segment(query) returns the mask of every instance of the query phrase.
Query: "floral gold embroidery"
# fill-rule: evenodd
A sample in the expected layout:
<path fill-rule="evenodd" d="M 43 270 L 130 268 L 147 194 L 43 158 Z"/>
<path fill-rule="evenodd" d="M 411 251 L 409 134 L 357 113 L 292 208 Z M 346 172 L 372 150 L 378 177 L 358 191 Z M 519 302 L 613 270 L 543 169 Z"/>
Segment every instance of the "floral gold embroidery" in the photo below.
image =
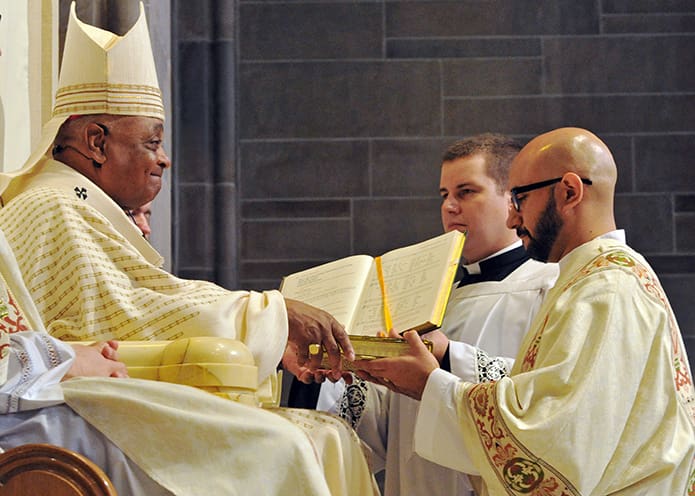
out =
<path fill-rule="evenodd" d="M 645 292 L 657 299 L 664 308 L 668 316 L 672 347 L 672 364 L 674 372 L 676 389 L 693 417 L 695 419 L 695 398 L 693 392 L 693 382 L 687 364 L 684 352 L 681 348 L 679 339 L 680 333 L 675 317 L 664 292 L 655 274 L 632 255 L 620 249 L 616 249 L 598 256 L 577 272 L 575 276 L 563 287 L 563 291 L 568 290 L 579 280 L 601 269 L 617 266 L 627 269 L 637 278 Z M 533 368 L 541 342 L 543 331 L 547 323 L 548 315 L 527 350 L 521 367 L 522 371 L 527 371 Z"/>
<path fill-rule="evenodd" d="M 533 456 L 513 435 L 506 425 L 499 411 L 496 400 L 497 382 L 474 385 L 467 393 L 467 397 L 480 439 L 487 454 L 487 459 L 510 495 L 519 495 L 530 494 L 534 496 L 578 496 L 579 492 L 546 462 Z"/>
<path fill-rule="evenodd" d="M 512 489 L 524 494 L 529 493 L 539 485 L 544 480 L 544 475 L 542 467 L 538 464 L 530 460 L 523 458 L 517 457 L 508 461 L 503 468 L 503 474 L 504 478 Z"/>
<path fill-rule="evenodd" d="M 618 253 L 613 253 L 606 255 L 606 259 L 610 262 L 619 265 L 627 267 L 635 267 L 635 260 L 623 252 L 616 252 Z"/>
<path fill-rule="evenodd" d="M 534 368 L 543 332 L 547 324 L 549 316 L 546 315 L 542 325 L 540 327 L 535 336 L 524 357 L 521 367 L 522 372 L 528 371 Z"/>

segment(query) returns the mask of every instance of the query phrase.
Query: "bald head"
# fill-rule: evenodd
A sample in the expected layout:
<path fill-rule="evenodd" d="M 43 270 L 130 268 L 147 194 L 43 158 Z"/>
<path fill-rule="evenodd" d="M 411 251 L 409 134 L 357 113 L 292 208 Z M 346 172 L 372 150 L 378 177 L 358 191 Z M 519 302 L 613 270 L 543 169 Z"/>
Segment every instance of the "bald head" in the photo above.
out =
<path fill-rule="evenodd" d="M 546 208 L 545 215 L 557 214 L 556 221 L 558 225 L 557 239 L 552 240 L 551 259 L 558 259 L 572 249 L 598 236 L 615 229 L 613 213 L 614 192 L 617 179 L 617 170 L 611 151 L 596 135 L 584 129 L 576 128 L 560 128 L 538 136 L 530 141 L 514 159 L 510 173 L 510 189 L 551 179 L 562 178 L 558 183 L 538 191 L 529 191 L 523 199 L 524 205 L 519 212 L 511 212 L 508 221 L 509 227 L 527 229 L 533 236 L 534 208 L 547 207 L 546 203 L 538 205 L 539 201 L 553 201 L 552 208 Z"/>
<path fill-rule="evenodd" d="M 560 177 L 567 172 L 573 172 L 582 177 L 591 179 L 593 183 L 593 191 L 609 198 L 612 203 L 617 176 L 617 170 L 612 154 L 605 144 L 594 134 L 584 129 L 578 128 L 561 128 L 538 136 L 529 142 L 520 153 L 516 162 L 522 162 L 527 172 L 539 178 Z"/>

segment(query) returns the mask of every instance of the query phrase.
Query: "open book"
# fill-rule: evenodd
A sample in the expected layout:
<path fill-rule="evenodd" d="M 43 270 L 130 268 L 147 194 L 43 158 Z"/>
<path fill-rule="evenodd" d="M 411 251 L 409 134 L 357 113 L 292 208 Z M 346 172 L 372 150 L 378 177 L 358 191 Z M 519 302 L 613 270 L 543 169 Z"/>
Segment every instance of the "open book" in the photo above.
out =
<path fill-rule="evenodd" d="M 387 252 L 380 257 L 381 271 L 375 258 L 367 255 L 355 255 L 321 265 L 286 276 L 283 280 L 280 289 L 285 297 L 302 301 L 331 313 L 346 329 L 355 346 L 355 336 L 376 336 L 378 332 L 388 333 L 389 325 L 399 333 L 412 329 L 422 333 L 438 328 L 441 324 L 464 244 L 465 235 L 457 231 L 452 231 L 426 241 Z"/>

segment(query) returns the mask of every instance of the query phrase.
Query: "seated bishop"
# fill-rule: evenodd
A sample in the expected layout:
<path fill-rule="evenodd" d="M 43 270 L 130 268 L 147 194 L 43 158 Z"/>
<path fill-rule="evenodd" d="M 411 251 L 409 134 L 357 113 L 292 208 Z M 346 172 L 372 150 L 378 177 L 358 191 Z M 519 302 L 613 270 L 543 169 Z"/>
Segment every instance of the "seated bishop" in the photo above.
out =
<path fill-rule="evenodd" d="M 52 370 L 71 358 L 70 350 L 48 336 L 65 341 L 162 340 L 201 336 L 218 336 L 241 340 L 254 356 L 259 384 L 272 375 L 282 359 L 287 367 L 307 365 L 310 344 L 324 344 L 339 373 L 338 343 L 349 355 L 352 349 L 344 330 L 331 316 L 315 308 L 282 298 L 279 292 L 230 291 L 208 282 L 180 279 L 161 269 L 162 260 L 126 213 L 152 199 L 160 189 L 163 172 L 171 165 L 162 147 L 164 112 L 142 3 L 138 22 L 122 37 L 79 21 L 72 3 L 53 117 L 44 127 L 40 144 L 20 170 L 0 175 L 0 225 L 17 260 L 21 275 L 37 310 L 30 329 L 45 334 L 21 341 L 25 346 L 46 345 L 37 357 L 48 351 L 52 401 L 65 401 L 97 436 L 105 436 L 151 478 L 174 494 L 208 494 L 251 493 L 253 485 L 273 494 L 295 493 L 286 487 L 297 484 L 309 494 L 372 494 L 374 486 L 361 445 L 344 422 L 329 416 L 279 409 L 271 411 L 228 402 L 191 388 L 145 381 L 96 377 L 59 381 L 66 366 Z M 42 378 L 14 388 L 8 378 L 7 419 L 23 419 L 21 411 L 41 397 L 30 388 L 44 383 Z M 316 355 L 308 362 L 316 368 L 322 358 Z M 20 339 L 12 339 L 10 349 L 20 348 Z M 18 351 L 19 367 L 28 354 Z M 0 438 L 1 447 L 9 446 L 8 438 Z M 157 494 L 128 490 L 123 494 Z"/>
<path fill-rule="evenodd" d="M 50 443 L 78 452 L 96 463 L 108 474 L 119 494 L 176 495 L 218 494 L 248 494 L 261 489 L 264 494 L 299 494 L 324 495 L 377 494 L 365 455 L 356 434 L 342 421 L 328 414 L 286 409 L 265 410 L 224 399 L 188 386 L 123 377 L 124 367 L 101 348 L 117 347 L 117 343 L 99 343 L 90 351 L 87 346 L 71 346 L 50 336 L 43 326 L 5 239 L 0 231 L 0 372 L 0 448 L 5 450 L 28 443 Z M 97 361 L 96 365 L 86 362 L 85 356 Z"/>

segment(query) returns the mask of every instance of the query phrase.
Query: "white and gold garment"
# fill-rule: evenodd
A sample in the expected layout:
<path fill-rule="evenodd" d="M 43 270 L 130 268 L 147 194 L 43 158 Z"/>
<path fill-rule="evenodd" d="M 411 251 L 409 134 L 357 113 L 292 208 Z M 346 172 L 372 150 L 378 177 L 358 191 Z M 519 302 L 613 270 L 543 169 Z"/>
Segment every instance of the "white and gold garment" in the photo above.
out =
<path fill-rule="evenodd" d="M 104 192 L 85 177 L 62 163 L 48 159 L 39 163 L 29 172 L 14 179 L 2 194 L 4 208 L 0 209 L 0 224 L 16 256 L 22 275 L 50 335 L 66 341 L 95 340 L 164 340 L 197 336 L 220 336 L 242 340 L 252 353 L 259 370 L 259 384 L 275 371 L 287 343 L 287 318 L 283 298 L 278 291 L 262 292 L 230 291 L 208 282 L 180 279 L 159 268 L 162 258 L 142 236 L 138 228 Z"/>
<path fill-rule="evenodd" d="M 46 433 L 49 442 L 72 441 L 71 432 L 51 433 L 62 423 L 84 422 L 74 446 L 66 446 L 83 452 L 111 442 L 105 455 L 83 453 L 108 463 L 115 460 L 117 467 L 124 464 L 111 453 L 117 448 L 135 462 L 125 476 L 114 475 L 126 488 L 144 487 L 156 480 L 160 492 L 124 490 L 123 494 L 293 494 L 333 495 L 376 494 L 377 490 L 360 441 L 344 422 L 317 413 L 299 417 L 291 412 L 268 411 L 222 399 L 193 388 L 166 383 L 131 379 L 85 378 L 67 381 L 56 387 L 62 377 L 50 360 L 45 367 L 53 387 L 34 387 L 36 397 L 45 400 L 40 406 L 60 404 L 63 398 L 72 410 L 62 405 L 7 416 L 1 421 L 13 424 L 1 432 L 0 446 Z M 52 336 L 66 340 L 143 339 L 172 339 L 185 336 L 218 335 L 242 340 L 254 354 L 261 380 L 273 373 L 287 341 L 287 318 L 283 298 L 277 291 L 258 293 L 226 290 L 209 282 L 181 280 L 154 266 L 160 259 L 120 208 L 90 181 L 64 165 L 49 159 L 14 181 L 2 196 L 5 206 L 0 212 L 0 223 L 15 254 L 38 311 L 34 329 L 41 330 L 41 316 Z M 34 340 L 38 356 L 46 357 L 45 335 Z M 37 407 L 25 397 L 14 400 L 19 410 Z M 141 468 L 151 480 L 137 486 L 132 483 Z M 20 373 L 39 369 L 34 365 L 20 368 Z M 69 367 L 71 358 L 61 361 L 61 367 Z M 21 277 L 16 269 L 15 284 L 21 285 Z M 50 428 L 52 416 L 58 419 Z M 8 398 L 17 392 L 7 391 Z"/>
<path fill-rule="evenodd" d="M 487 382 L 498 379 L 510 371 L 522 340 L 547 291 L 552 287 L 558 272 L 557 264 L 546 264 L 528 260 L 501 281 L 486 281 L 454 288 L 446 310 L 441 329 L 449 339 L 451 373 L 465 381 L 474 382 Z M 410 398 L 370 384 L 364 414 L 356 430 L 359 435 L 375 453 L 375 458 L 385 469 L 385 496 L 393 496 L 409 494 L 418 495 L 424 494 L 433 495 L 469 494 L 471 489 L 467 474 L 478 474 L 474 464 L 469 463 L 464 470 L 452 470 L 423 458 L 416 453 L 414 446 L 414 435 L 419 402 Z"/>
<path fill-rule="evenodd" d="M 423 395 L 416 425 L 416 450 L 421 456 L 457 469 L 460 450 L 465 449 L 477 466 L 490 494 L 559 496 L 620 495 L 692 495 L 694 490 L 695 422 L 695 399 L 691 373 L 678 325 L 656 275 L 641 256 L 617 240 L 596 239 L 577 248 L 560 261 L 560 278 L 547 296 L 523 342 L 510 376 L 490 384 L 468 384 L 439 369 L 431 374 Z"/>

